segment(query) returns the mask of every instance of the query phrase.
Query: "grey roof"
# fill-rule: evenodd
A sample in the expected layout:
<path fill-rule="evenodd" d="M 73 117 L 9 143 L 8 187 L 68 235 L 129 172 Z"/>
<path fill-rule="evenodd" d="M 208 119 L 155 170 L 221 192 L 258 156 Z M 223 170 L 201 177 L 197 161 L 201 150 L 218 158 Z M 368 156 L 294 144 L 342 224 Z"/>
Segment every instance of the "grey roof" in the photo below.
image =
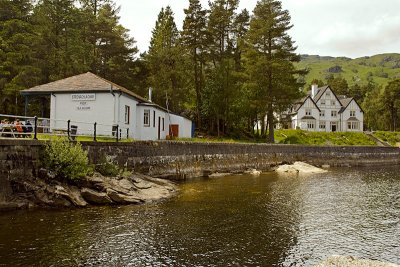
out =
<path fill-rule="evenodd" d="M 342 99 L 340 100 L 342 107 L 339 112 L 339 113 L 343 113 L 346 109 L 353 99 L 354 98 L 344 98 L 346 99 Z"/>
<path fill-rule="evenodd" d="M 358 121 L 356 122 L 360 121 L 355 117 L 351 117 L 346 121 Z"/>
<path fill-rule="evenodd" d="M 305 116 L 300 119 L 301 120 L 315 120 L 317 119 L 312 116 Z"/>
<path fill-rule="evenodd" d="M 320 109 L 310 95 L 308 95 L 304 97 L 296 103 L 295 103 L 294 107 L 294 111 L 297 112 L 298 112 L 299 109 L 304 105 L 305 101 L 309 98 L 314 104 L 316 108 L 320 111 L 321 111 Z"/>
<path fill-rule="evenodd" d="M 56 81 L 41 85 L 36 86 L 29 89 L 23 90 L 21 92 L 22 95 L 37 94 L 65 93 L 93 92 L 119 92 L 124 93 L 135 98 L 141 102 L 148 102 L 146 99 L 138 95 L 127 89 L 112 82 L 102 78 L 90 72 L 88 72 L 83 74 L 77 75 Z"/>
<path fill-rule="evenodd" d="M 317 102 L 318 102 L 318 101 L 324 93 L 329 87 L 330 86 L 322 86 L 324 87 L 320 87 L 316 90 L 318 90 L 317 94 L 314 97 L 314 101 Z"/>

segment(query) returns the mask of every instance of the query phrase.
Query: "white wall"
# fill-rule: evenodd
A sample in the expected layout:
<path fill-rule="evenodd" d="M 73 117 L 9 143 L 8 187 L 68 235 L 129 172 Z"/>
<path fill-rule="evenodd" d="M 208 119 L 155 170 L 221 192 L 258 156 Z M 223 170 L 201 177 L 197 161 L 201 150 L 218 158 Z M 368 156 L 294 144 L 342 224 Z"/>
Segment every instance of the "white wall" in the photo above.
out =
<path fill-rule="evenodd" d="M 363 113 L 361 109 L 358 105 L 354 100 L 352 100 L 346 109 L 342 114 L 342 124 L 341 126 L 343 131 L 351 131 L 356 132 L 363 131 Z M 350 117 L 350 111 L 355 111 L 356 115 L 355 117 L 359 122 L 359 129 L 349 129 L 347 123 Z"/>
<path fill-rule="evenodd" d="M 307 99 L 303 105 L 298 111 L 295 121 L 294 128 L 298 127 L 303 130 L 316 131 L 318 130 L 318 122 L 317 124 L 319 117 L 319 111 L 318 109 L 310 98 L 307 98 Z M 306 128 L 307 124 L 302 123 L 301 117 L 302 118 L 305 116 L 311 116 L 315 118 L 314 125 L 314 129 L 308 129 Z M 311 115 L 306 115 L 306 110 L 311 110 Z"/>
<path fill-rule="evenodd" d="M 171 124 L 178 124 L 179 126 L 179 138 L 191 138 L 192 136 L 192 121 L 180 116 L 174 114 L 170 114 Z"/>
<path fill-rule="evenodd" d="M 330 89 L 327 89 L 325 92 L 318 101 L 317 104 L 320 109 L 325 111 L 325 116 L 323 117 L 319 117 L 320 122 L 321 121 L 325 121 L 326 127 L 325 131 L 330 132 L 331 132 L 331 123 L 336 121 L 337 127 L 336 131 L 342 131 L 340 121 L 340 116 L 339 112 L 341 108 L 341 104 Z M 337 116 L 335 117 L 332 116 L 332 111 L 336 111 Z M 334 101 L 334 105 L 332 105 L 332 101 Z M 322 103 L 325 102 L 324 104 Z"/>
<path fill-rule="evenodd" d="M 118 124 L 121 129 L 121 137 L 123 138 L 127 138 L 127 137 L 135 139 L 135 138 L 138 134 L 136 126 L 137 124 L 137 117 L 136 115 L 137 111 L 137 107 L 138 101 L 132 97 L 128 96 L 129 95 L 121 94 L 123 95 L 116 94 L 117 103 L 116 108 L 116 117 L 119 118 L 115 123 Z M 129 106 L 130 108 L 130 115 L 129 124 L 125 124 L 125 106 Z"/>
<path fill-rule="evenodd" d="M 159 117 L 160 119 L 160 139 L 165 139 L 168 134 L 168 129 L 169 129 L 168 125 L 167 116 L 166 112 L 157 108 L 153 106 L 137 106 L 137 123 L 136 127 L 137 131 L 137 136 L 134 136 L 134 139 L 141 140 L 158 140 L 158 131 Z M 144 110 L 150 110 L 150 126 L 144 126 Z M 163 118 L 164 120 L 164 129 L 163 126 Z"/>
<path fill-rule="evenodd" d="M 71 125 L 78 125 L 78 134 L 93 134 L 94 122 L 98 122 L 97 131 L 97 135 L 111 135 L 112 126 L 114 119 L 114 99 L 112 95 L 108 93 L 96 93 L 96 99 L 93 101 L 73 101 L 70 93 L 60 93 L 51 95 L 50 125 L 51 129 L 67 129 L 67 121 L 71 119 Z M 107 125 L 107 126 L 100 125 L 102 124 Z"/>

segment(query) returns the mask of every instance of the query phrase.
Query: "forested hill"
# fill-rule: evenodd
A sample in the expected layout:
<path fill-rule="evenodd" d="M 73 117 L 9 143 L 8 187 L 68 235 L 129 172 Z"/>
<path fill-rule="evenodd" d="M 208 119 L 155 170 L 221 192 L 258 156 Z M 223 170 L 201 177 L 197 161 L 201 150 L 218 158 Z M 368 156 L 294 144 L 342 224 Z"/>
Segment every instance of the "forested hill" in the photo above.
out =
<path fill-rule="evenodd" d="M 350 86 L 355 84 L 364 85 L 372 81 L 379 85 L 385 86 L 392 79 L 400 78 L 400 54 L 396 53 L 392 53 L 388 54 L 381 54 L 368 57 L 363 57 L 354 59 L 343 57 L 336 57 L 312 55 L 301 55 L 301 62 L 297 64 L 301 68 L 307 68 L 309 72 L 305 79 L 307 84 L 311 84 L 312 80 L 316 79 L 324 81 L 328 80 L 332 77 L 341 77 L 345 79 Z"/>

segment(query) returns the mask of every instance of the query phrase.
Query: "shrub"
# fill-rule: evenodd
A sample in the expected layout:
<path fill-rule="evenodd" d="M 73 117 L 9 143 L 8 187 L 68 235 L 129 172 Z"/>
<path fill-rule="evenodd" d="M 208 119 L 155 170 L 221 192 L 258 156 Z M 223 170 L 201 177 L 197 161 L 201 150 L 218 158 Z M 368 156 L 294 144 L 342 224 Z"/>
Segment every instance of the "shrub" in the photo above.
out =
<path fill-rule="evenodd" d="M 100 158 L 98 162 L 95 167 L 95 170 L 104 176 L 117 176 L 120 172 L 120 171 L 117 165 L 113 163 L 112 158 L 103 154 Z"/>
<path fill-rule="evenodd" d="M 90 167 L 88 163 L 88 159 L 87 152 L 83 150 L 80 143 L 73 143 L 69 142 L 67 138 L 54 138 L 49 141 L 46 145 L 45 149 L 44 162 L 45 167 L 54 174 L 56 178 L 68 180 L 73 181 L 79 180 L 87 175 L 90 170 Z"/>

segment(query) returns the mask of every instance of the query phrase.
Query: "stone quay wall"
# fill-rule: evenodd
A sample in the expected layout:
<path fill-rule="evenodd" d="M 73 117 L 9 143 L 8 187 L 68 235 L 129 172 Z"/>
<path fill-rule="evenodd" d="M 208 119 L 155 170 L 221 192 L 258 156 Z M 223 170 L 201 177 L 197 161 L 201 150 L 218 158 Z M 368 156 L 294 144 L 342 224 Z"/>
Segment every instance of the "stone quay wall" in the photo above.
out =
<path fill-rule="evenodd" d="M 400 149 L 392 147 L 348 147 L 326 146 L 278 145 L 256 144 L 204 143 L 166 141 L 152 142 L 140 141 L 132 143 L 122 143 L 82 142 L 83 147 L 88 151 L 90 161 L 95 164 L 100 162 L 105 155 L 123 168 L 156 177 L 181 180 L 193 177 L 203 176 L 216 172 L 230 172 L 237 173 L 252 169 L 266 171 L 281 163 L 292 163 L 296 161 L 303 161 L 317 166 L 328 165 L 335 167 L 340 166 L 371 166 L 396 165 L 400 164 Z M 28 176 L 37 174 L 40 167 L 44 142 L 29 140 L 14 140 L 0 139 L 0 202 L 13 191 L 10 185 L 11 179 L 22 179 Z"/>

